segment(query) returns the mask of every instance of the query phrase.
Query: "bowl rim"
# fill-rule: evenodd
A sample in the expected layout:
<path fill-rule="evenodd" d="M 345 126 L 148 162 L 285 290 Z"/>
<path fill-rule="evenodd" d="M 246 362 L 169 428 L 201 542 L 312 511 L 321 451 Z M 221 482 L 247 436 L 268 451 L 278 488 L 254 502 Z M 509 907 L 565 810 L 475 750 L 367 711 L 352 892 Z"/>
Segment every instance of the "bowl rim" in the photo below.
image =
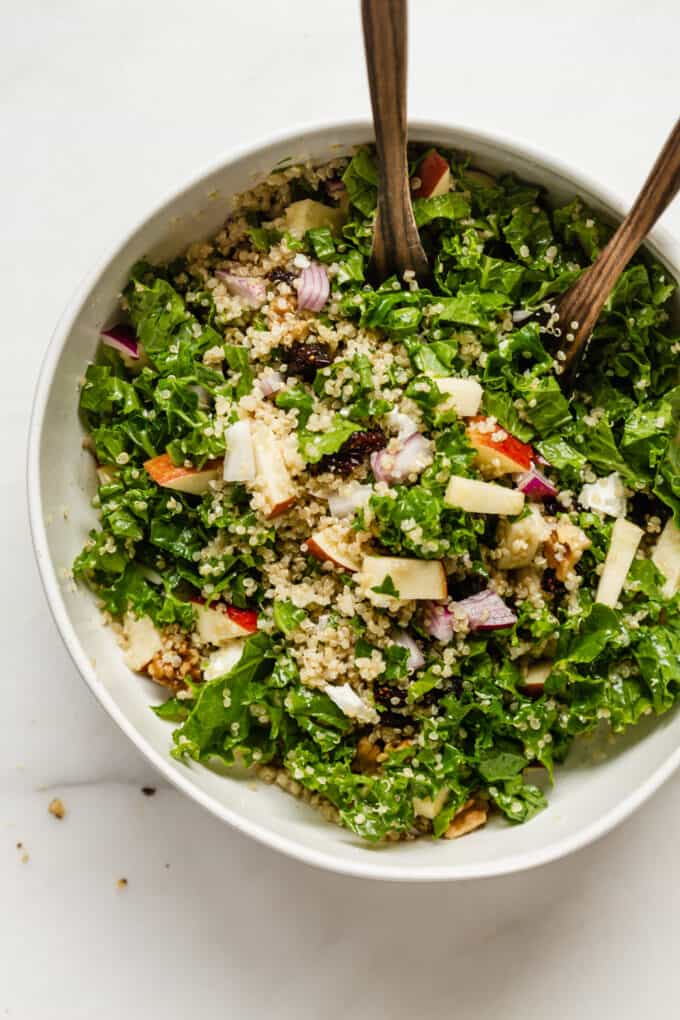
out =
<path fill-rule="evenodd" d="M 40 477 L 40 447 L 49 392 L 57 366 L 83 302 L 108 265 L 140 229 L 184 193 L 200 185 L 203 180 L 232 162 L 257 155 L 261 150 L 288 142 L 301 143 L 308 137 L 336 130 L 360 136 L 372 133 L 372 122 L 364 117 L 344 120 L 302 123 L 234 147 L 213 160 L 164 195 L 149 212 L 120 235 L 79 283 L 58 321 L 45 352 L 37 380 L 28 434 L 27 487 L 30 530 L 34 551 L 45 596 L 60 637 L 85 684 L 114 722 L 168 782 L 220 819 L 267 846 L 300 861 L 333 872 L 354 877 L 419 883 L 496 877 L 531 869 L 557 860 L 597 840 L 627 818 L 655 792 L 680 765 L 680 746 L 635 789 L 596 821 L 568 836 L 554 840 L 541 849 L 510 854 L 494 861 L 468 865 L 444 864 L 421 871 L 414 863 L 386 864 L 383 856 L 379 868 L 368 853 L 363 860 L 344 860 L 329 850 L 318 850 L 305 845 L 304 841 L 280 835 L 224 805 L 195 785 L 189 772 L 183 776 L 172 765 L 170 758 L 155 750 L 142 735 L 138 733 L 95 672 L 68 617 L 57 573 L 49 552 Z M 466 124 L 411 118 L 408 127 L 433 140 L 453 131 L 461 139 L 460 148 L 481 143 L 520 157 L 526 162 L 588 190 L 619 215 L 627 208 L 619 196 L 563 159 L 547 155 L 532 144 L 495 131 L 479 130 Z M 676 239 L 663 228 L 655 228 L 645 243 L 661 256 L 677 247 Z"/>

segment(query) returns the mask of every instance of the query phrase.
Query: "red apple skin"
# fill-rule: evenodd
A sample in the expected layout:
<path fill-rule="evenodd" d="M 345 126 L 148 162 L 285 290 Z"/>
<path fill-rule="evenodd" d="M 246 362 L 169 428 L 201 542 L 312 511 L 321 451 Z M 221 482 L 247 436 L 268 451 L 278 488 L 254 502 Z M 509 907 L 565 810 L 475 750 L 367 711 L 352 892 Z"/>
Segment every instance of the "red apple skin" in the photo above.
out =
<path fill-rule="evenodd" d="M 417 174 L 421 182 L 420 187 L 413 192 L 413 196 L 424 198 L 432 196 L 438 184 L 447 174 L 450 179 L 450 167 L 448 161 L 434 149 L 427 153 L 418 167 Z"/>
<path fill-rule="evenodd" d="M 493 440 L 494 432 L 482 432 L 476 426 L 488 420 L 483 416 L 477 416 L 470 419 L 466 431 L 471 444 L 477 448 L 481 446 L 488 447 L 503 454 L 518 465 L 518 471 L 526 471 L 530 469 L 535 456 L 533 449 L 529 444 L 523 443 L 506 431 L 506 437 L 501 440 Z"/>
<path fill-rule="evenodd" d="M 287 511 L 296 501 L 296 496 L 293 496 L 288 499 L 273 506 L 266 515 L 266 519 L 272 519 Z"/>
<path fill-rule="evenodd" d="M 527 697 L 536 698 L 540 697 L 544 691 L 544 681 L 526 681 L 519 685 L 519 688 Z"/>
<path fill-rule="evenodd" d="M 145 461 L 143 466 L 153 481 L 162 487 L 171 487 L 173 481 L 212 470 L 217 471 L 221 465 L 220 461 L 208 461 L 202 469 L 184 467 L 175 465 L 167 453 Z"/>
<path fill-rule="evenodd" d="M 210 608 L 216 611 L 223 611 L 235 625 L 242 629 L 244 633 L 249 635 L 256 632 L 258 628 L 257 620 L 258 616 L 256 610 L 240 609 L 220 602 L 216 602 L 211 604 Z M 195 605 L 205 606 L 207 600 L 199 595 L 194 595 L 188 600 Z"/>
<path fill-rule="evenodd" d="M 251 634 L 257 631 L 257 613 L 255 610 L 241 609 L 231 606 L 226 606 L 226 612 L 230 619 L 244 630 Z"/>
<path fill-rule="evenodd" d="M 310 537 L 306 543 L 308 553 L 320 561 L 325 561 L 330 562 L 344 570 L 351 572 L 356 572 L 358 566 L 348 564 L 347 562 L 336 558 L 325 548 L 317 543 L 314 537 Z"/>

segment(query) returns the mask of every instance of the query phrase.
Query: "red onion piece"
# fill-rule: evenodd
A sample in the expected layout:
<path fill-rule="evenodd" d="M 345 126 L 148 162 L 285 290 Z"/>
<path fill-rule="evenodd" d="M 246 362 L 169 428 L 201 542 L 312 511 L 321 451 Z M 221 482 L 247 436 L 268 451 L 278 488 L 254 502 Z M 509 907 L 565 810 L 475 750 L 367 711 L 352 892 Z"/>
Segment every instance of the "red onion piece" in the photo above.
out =
<path fill-rule="evenodd" d="M 328 505 L 330 514 L 335 517 L 341 518 L 349 516 L 361 507 L 366 505 L 373 491 L 372 486 L 368 485 L 346 485 L 328 497 Z"/>
<path fill-rule="evenodd" d="M 294 286 L 297 290 L 297 303 L 299 309 L 307 309 L 314 312 L 320 311 L 326 303 L 330 294 L 330 285 L 325 268 L 317 263 L 312 263 L 303 270 L 299 278 L 294 282 Z"/>
<path fill-rule="evenodd" d="M 421 433 L 414 433 L 405 440 L 400 450 L 393 454 L 384 449 L 371 454 L 370 461 L 371 467 L 376 478 L 387 483 L 400 482 L 406 479 L 410 476 L 419 474 L 432 463 L 433 456 L 431 443 Z"/>
<path fill-rule="evenodd" d="M 385 417 L 385 421 L 389 429 L 398 432 L 398 437 L 402 442 L 418 431 L 418 427 L 415 421 L 408 415 L 393 409 Z"/>
<path fill-rule="evenodd" d="M 265 370 L 257 379 L 258 386 L 261 392 L 264 397 L 272 396 L 280 391 L 283 385 L 283 380 L 280 374 L 274 370 Z"/>
<path fill-rule="evenodd" d="M 468 625 L 470 630 L 491 630 L 500 629 L 512 626 L 517 622 L 517 617 L 498 595 L 490 589 L 486 589 L 478 594 L 454 603 L 455 607 L 464 612 L 467 617 Z"/>
<path fill-rule="evenodd" d="M 515 482 L 520 490 L 531 499 L 538 500 L 548 498 L 554 498 L 557 494 L 558 489 L 533 466 L 530 470 L 518 476 Z"/>
<path fill-rule="evenodd" d="M 407 631 L 400 631 L 394 638 L 394 643 L 406 649 L 409 653 L 407 664 L 407 668 L 410 673 L 423 667 L 425 663 L 425 658 L 420 648 L 414 638 Z"/>
<path fill-rule="evenodd" d="M 243 302 L 251 307 L 258 307 L 263 304 L 266 298 L 266 285 L 263 279 L 258 277 L 240 276 L 221 270 L 215 270 L 215 276 L 224 282 L 229 293 L 240 298 Z"/>
<path fill-rule="evenodd" d="M 135 333 L 131 326 L 123 324 L 118 324 L 101 331 L 100 335 L 104 344 L 105 345 L 133 359 L 139 359 L 139 344 Z"/>
<path fill-rule="evenodd" d="M 425 606 L 423 621 L 428 634 L 441 642 L 446 643 L 450 642 L 453 638 L 455 617 L 448 605 L 437 602 L 428 602 Z"/>
<path fill-rule="evenodd" d="M 346 190 L 344 183 L 341 179 L 337 178 L 326 180 L 325 185 L 325 189 L 329 197 L 336 199 L 340 197 Z"/>

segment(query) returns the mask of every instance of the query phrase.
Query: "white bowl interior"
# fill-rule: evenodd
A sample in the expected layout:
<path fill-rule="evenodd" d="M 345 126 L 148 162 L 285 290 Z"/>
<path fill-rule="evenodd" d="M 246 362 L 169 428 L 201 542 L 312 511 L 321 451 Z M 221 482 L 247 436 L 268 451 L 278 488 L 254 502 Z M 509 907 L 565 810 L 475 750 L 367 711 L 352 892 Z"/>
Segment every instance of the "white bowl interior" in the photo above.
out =
<path fill-rule="evenodd" d="M 30 485 L 32 522 L 39 564 L 56 621 L 81 672 L 98 699 L 141 750 L 175 783 L 213 812 L 265 842 L 305 860 L 341 871 L 381 878 L 421 880 L 461 878 L 502 873 L 528 867 L 556 857 L 594 838 L 632 810 L 677 765 L 680 743 L 680 714 L 674 713 L 614 740 L 603 737 L 580 744 L 560 770 L 549 808 L 525 826 L 511 827 L 498 820 L 469 838 L 452 842 L 421 841 L 371 848 L 346 831 L 324 822 L 316 812 L 279 791 L 241 776 L 223 775 L 198 766 L 180 764 L 169 758 L 171 728 L 149 711 L 148 705 L 160 701 L 158 688 L 127 671 L 112 633 L 103 626 L 93 598 L 68 579 L 67 571 L 97 519 L 89 501 L 96 488 L 92 457 L 81 449 L 82 429 L 77 413 L 77 383 L 97 346 L 99 328 L 113 316 L 131 264 L 144 255 L 155 261 L 179 253 L 189 242 L 216 233 L 230 208 L 229 197 L 248 188 L 281 160 L 291 157 L 323 161 L 372 136 L 368 125 L 347 125 L 310 131 L 253 149 L 201 176 L 159 210 L 117 249 L 94 279 L 80 291 L 60 324 L 49 351 L 37 397 L 31 441 Z M 580 176 L 550 164 L 534 153 L 471 132 L 421 123 L 411 129 L 411 139 L 434 142 L 471 153 L 476 164 L 491 171 L 510 170 L 545 185 L 557 203 L 579 193 L 593 206 L 616 217 L 617 204 Z M 656 235 L 655 250 L 677 276 L 680 272 L 680 250 L 670 239 Z"/>

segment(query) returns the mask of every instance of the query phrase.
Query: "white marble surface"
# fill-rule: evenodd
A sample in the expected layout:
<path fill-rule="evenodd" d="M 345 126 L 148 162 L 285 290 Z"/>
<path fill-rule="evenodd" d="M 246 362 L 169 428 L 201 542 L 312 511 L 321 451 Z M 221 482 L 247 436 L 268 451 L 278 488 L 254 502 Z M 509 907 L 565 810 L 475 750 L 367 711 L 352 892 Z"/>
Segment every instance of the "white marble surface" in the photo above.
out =
<path fill-rule="evenodd" d="M 226 1016 L 237 1018 L 462 1016 L 539 1018 L 673 1016 L 680 925 L 680 775 L 633 818 L 596 846 L 533 873 L 479 883 L 426 888 L 371 884 L 322 873 L 280 857 L 231 831 L 162 784 L 90 697 L 67 658 L 46 608 L 31 553 L 24 496 L 24 438 L 36 372 L 52 328 L 68 296 L 94 260 L 160 196 L 221 151 L 294 122 L 367 114 L 357 4 L 354 0 L 266 2 L 147 0 L 0 0 L 0 252 L 3 474 L 0 478 L 4 724 L 0 741 L 0 1017 L 33 1018 Z M 411 112 L 507 132 L 580 166 L 630 198 L 678 111 L 680 13 L 674 1 L 571 3 L 569 14 L 545 14 L 545 3 L 480 2 L 458 15 L 451 0 L 413 0 Z M 52 795 L 62 796 L 68 815 L 59 822 L 46 811 Z M 680 206 L 675 204 L 666 225 L 680 232 Z M 154 798 L 141 795 L 142 785 L 159 785 Z"/>

